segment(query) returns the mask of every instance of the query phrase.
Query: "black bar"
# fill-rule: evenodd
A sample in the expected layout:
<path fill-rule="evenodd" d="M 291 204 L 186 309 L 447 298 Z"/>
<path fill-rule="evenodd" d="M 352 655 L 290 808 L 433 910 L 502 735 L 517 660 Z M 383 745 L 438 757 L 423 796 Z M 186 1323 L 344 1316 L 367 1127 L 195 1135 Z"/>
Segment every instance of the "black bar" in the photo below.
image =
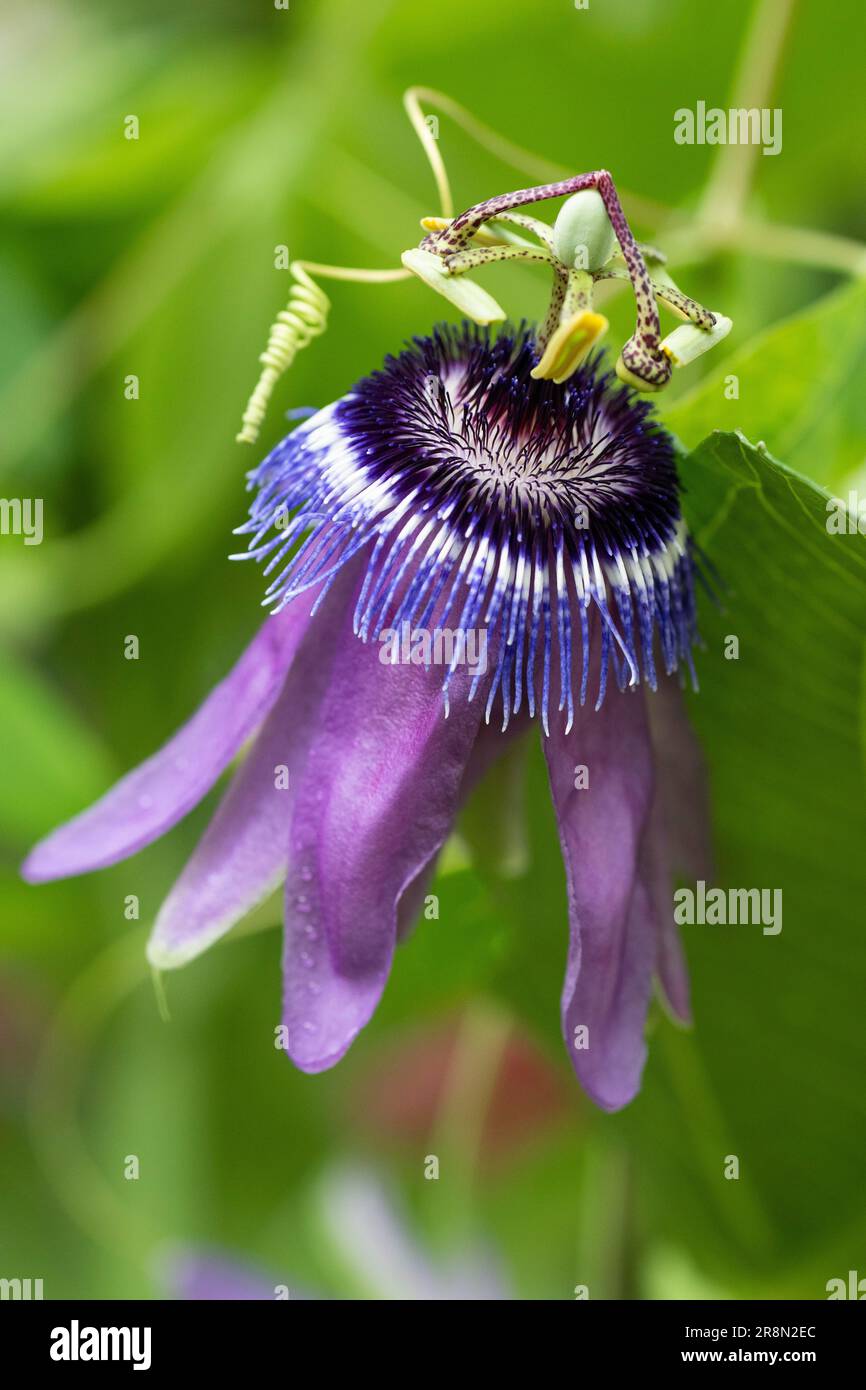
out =
<path fill-rule="evenodd" d="M 576 1376 L 601 1363 L 612 1371 L 714 1365 L 806 1366 L 823 1374 L 860 1363 L 864 1322 L 857 1309 L 845 1301 L 635 1302 L 570 1301 L 548 1326 L 555 1337 L 569 1339 L 546 1345 L 523 1341 L 523 1319 L 537 1336 L 540 1311 L 512 1312 L 502 1331 L 477 1310 L 471 1338 L 449 1336 L 449 1313 L 440 1306 L 432 1321 L 430 1309 L 418 1322 L 410 1311 L 384 1316 L 381 1325 L 369 1305 L 355 1337 L 352 1333 L 353 1316 L 346 1302 L 318 1311 L 314 1303 L 287 1300 L 268 1303 L 11 1301 L 0 1302 L 0 1328 L 5 1364 L 61 1379 L 83 1374 L 91 1379 L 103 1370 L 142 1378 L 186 1369 L 269 1378 L 275 1373 L 304 1380 L 315 1374 L 308 1361 L 324 1351 L 323 1372 L 331 1379 L 341 1351 L 363 1372 L 390 1361 L 393 1345 L 408 1335 L 423 1353 L 423 1376 L 428 1381 L 438 1356 L 447 1374 L 481 1353 L 489 1368 L 498 1356 L 511 1356 L 517 1345 L 541 1367 L 553 1356 L 568 1356 Z M 95 1349 L 107 1359 L 84 1359 Z M 340 1336 L 345 1318 L 349 1319 L 348 1337 Z"/>

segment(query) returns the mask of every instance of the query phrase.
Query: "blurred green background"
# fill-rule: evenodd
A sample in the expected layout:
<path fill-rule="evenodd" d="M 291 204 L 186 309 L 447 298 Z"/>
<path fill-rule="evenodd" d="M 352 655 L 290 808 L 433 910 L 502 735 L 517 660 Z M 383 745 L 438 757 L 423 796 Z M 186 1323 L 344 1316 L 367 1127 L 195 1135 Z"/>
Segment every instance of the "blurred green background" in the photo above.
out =
<path fill-rule="evenodd" d="M 459 0 L 290 0 L 64 4 L 44 0 L 0 18 L 0 367 L 2 495 L 44 498 L 45 543 L 0 537 L 2 960 L 0 971 L 0 1277 L 43 1277 L 46 1297 L 165 1296 L 154 1255 L 168 1242 L 218 1248 L 312 1289 L 354 1295 L 315 1225 L 316 1184 L 339 1162 L 363 1163 L 380 1177 L 431 1261 L 483 1244 L 496 1250 L 508 1289 L 519 1298 L 570 1298 L 581 1283 L 596 1297 L 824 1297 L 827 1280 L 866 1267 L 864 944 L 863 634 L 866 624 L 861 537 L 825 541 L 822 495 L 731 442 L 704 445 L 685 479 L 690 522 L 729 586 L 725 613 L 706 606 L 700 696 L 690 702 L 711 769 L 720 883 L 784 887 L 786 927 L 777 939 L 753 929 L 686 928 L 697 1028 L 686 1034 L 654 1015 L 644 1093 L 623 1115 L 601 1116 L 577 1090 L 558 1031 L 567 928 L 563 877 L 542 767 L 529 758 L 529 867 L 508 880 L 468 834 L 452 848 L 437 887 L 441 911 L 401 950 L 382 1008 L 339 1069 L 316 1078 L 296 1074 L 272 1044 L 279 1006 L 277 909 L 166 982 L 171 1022 L 163 1022 L 142 956 L 147 926 L 211 812 L 214 798 L 140 857 L 89 879 L 32 889 L 17 879 L 27 846 L 157 747 L 229 667 L 260 619 L 261 574 L 225 561 L 246 505 L 243 473 L 284 431 L 283 410 L 327 402 L 449 308 L 419 283 L 331 286 L 331 326 L 281 382 L 256 454 L 233 443 L 270 322 L 289 292 L 273 252 L 352 265 L 395 266 L 435 204 L 434 184 L 400 104 L 415 82 L 443 89 L 509 138 L 570 172 L 609 167 L 642 234 L 679 252 L 672 268 L 686 291 L 735 319 L 730 339 L 679 379 L 660 407 L 689 449 L 713 429 L 737 430 L 831 492 L 858 486 L 866 434 L 864 290 L 853 242 L 866 237 L 863 191 L 862 7 L 858 2 L 697 5 L 686 0 L 504 0 L 472 7 Z M 674 144 L 674 110 L 754 92 L 784 115 L 780 155 Z M 459 207 L 533 180 L 497 161 L 442 115 L 439 136 Z M 543 312 L 548 285 L 529 269 L 499 267 L 482 280 L 515 317 Z M 610 303 L 613 344 L 630 332 L 624 296 Z M 740 634 L 741 662 L 723 661 L 723 637 Z M 440 1181 L 424 1180 L 426 1154 L 443 1156 Z M 726 1155 L 740 1157 L 740 1180 L 724 1179 Z M 124 660 L 126 635 L 139 636 L 140 659 Z M 140 922 L 124 918 L 127 895 L 140 898 Z M 140 139 L 123 138 L 127 115 L 139 117 Z M 128 374 L 140 378 L 139 400 L 123 395 Z M 124 1178 L 127 1155 L 139 1157 L 139 1179 Z M 768 223 L 822 234 L 768 233 Z"/>

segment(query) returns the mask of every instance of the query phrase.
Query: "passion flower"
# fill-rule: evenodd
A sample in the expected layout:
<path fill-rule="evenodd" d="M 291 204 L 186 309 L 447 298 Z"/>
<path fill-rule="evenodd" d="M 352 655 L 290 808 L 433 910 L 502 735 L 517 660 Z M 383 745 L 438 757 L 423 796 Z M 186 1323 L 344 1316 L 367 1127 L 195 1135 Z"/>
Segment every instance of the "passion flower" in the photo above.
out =
<path fill-rule="evenodd" d="M 303 1071 L 320 1072 L 340 1059 L 373 1013 L 385 986 L 398 939 L 412 923 L 459 809 L 484 769 L 535 721 L 540 725 L 565 862 L 571 935 L 561 1013 L 565 1038 L 578 1078 L 600 1106 L 615 1110 L 635 1096 L 645 1056 L 644 1028 L 654 976 L 678 1015 L 688 1015 L 688 984 L 673 919 L 670 874 L 684 826 L 699 815 L 699 763 L 680 704 L 680 677 L 691 670 L 696 631 L 693 554 L 683 519 L 673 445 L 644 402 L 589 358 L 561 384 L 538 376 L 539 347 L 530 330 L 490 332 L 466 325 L 417 340 L 285 438 L 249 477 L 255 496 L 242 532 L 268 573 L 272 615 L 231 673 L 167 745 L 86 811 L 35 847 L 23 869 L 33 883 L 115 864 L 166 832 L 207 792 L 252 734 L 256 736 L 203 838 L 160 911 L 147 952 L 154 966 L 168 969 L 193 959 L 284 880 L 283 1020 L 287 1052 Z M 489 660 L 470 671 L 457 642 L 447 663 L 381 660 L 382 636 L 408 623 L 413 631 L 484 632 Z"/>

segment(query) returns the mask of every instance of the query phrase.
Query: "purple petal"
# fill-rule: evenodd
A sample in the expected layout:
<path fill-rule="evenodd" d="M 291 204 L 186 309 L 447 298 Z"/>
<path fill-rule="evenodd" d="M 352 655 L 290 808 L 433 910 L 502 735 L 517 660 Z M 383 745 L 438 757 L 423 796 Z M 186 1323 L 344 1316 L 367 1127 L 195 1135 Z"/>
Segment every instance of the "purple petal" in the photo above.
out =
<path fill-rule="evenodd" d="M 359 567 L 350 563 L 333 584 L 299 647 L 276 703 L 226 793 L 204 835 L 161 908 L 148 945 L 148 958 L 157 969 L 176 968 L 195 958 L 280 885 L 286 875 L 291 801 L 299 771 L 305 761 L 311 721 L 328 683 L 335 644 L 359 581 Z"/>
<path fill-rule="evenodd" d="M 222 1255 L 190 1250 L 174 1255 L 164 1262 L 163 1276 L 175 1298 L 184 1301 L 272 1301 L 275 1297 L 275 1285 L 264 1276 Z"/>
<path fill-rule="evenodd" d="M 522 715 L 512 719 L 505 734 L 498 726 L 481 723 L 461 782 L 458 797 L 458 811 L 463 808 L 477 785 L 497 761 L 512 749 L 514 742 L 528 732 L 532 721 Z M 428 889 L 434 876 L 439 853 L 438 848 L 401 895 L 398 911 L 398 941 L 403 942 L 409 937 L 426 898 Z"/>
<path fill-rule="evenodd" d="M 311 598 L 290 604 L 280 615 L 269 617 L 230 673 L 211 693 L 200 708 L 161 750 L 126 776 L 98 802 L 44 839 L 31 851 L 20 872 L 33 883 L 89 872 L 115 863 L 131 855 L 161 836 L 203 798 L 271 707 L 278 694 L 295 651 L 309 623 Z"/>
<path fill-rule="evenodd" d="M 561 717 L 552 721 L 550 735 L 544 742 L 567 877 L 570 939 L 562 1008 L 563 1031 L 571 1059 L 583 1087 L 600 1106 L 611 1111 L 628 1103 L 636 1094 L 646 1053 L 644 1030 L 657 947 L 654 905 L 641 862 L 641 849 L 652 797 L 652 761 L 643 690 L 621 692 L 612 689 L 600 710 L 582 708 L 570 733 L 566 734 Z M 586 765 L 590 782 L 586 789 L 575 789 L 575 768 Z M 579 1040 L 589 1044 L 575 1047 L 575 1029 L 586 1028 Z"/>
<path fill-rule="evenodd" d="M 374 1011 L 388 976 L 395 943 L 398 899 L 441 848 L 453 824 L 462 779 L 483 712 L 481 699 L 467 704 L 462 672 L 452 683 L 451 715 L 444 717 L 441 669 L 381 664 L 378 644 L 361 644 L 348 621 L 340 639 L 331 685 L 309 732 L 309 757 L 293 802 L 286 894 L 286 928 L 284 958 L 284 1015 L 290 1056 L 303 1071 L 318 1072 L 337 1062 Z"/>
<path fill-rule="evenodd" d="M 284 876 L 286 859 L 287 793 L 275 784 L 274 766 L 285 762 L 286 705 L 284 692 L 231 785 L 204 835 L 159 911 L 147 948 L 148 960 L 158 969 L 173 969 L 195 958 L 279 886 Z"/>
<path fill-rule="evenodd" d="M 372 1173 L 354 1166 L 328 1171 L 320 1187 L 319 1200 L 322 1222 L 332 1248 L 340 1256 L 347 1273 L 351 1271 L 355 1283 L 366 1287 L 375 1298 L 402 1301 L 497 1301 L 509 1298 L 496 1262 L 489 1252 L 470 1246 L 446 1262 L 435 1262 L 416 1242 L 403 1216 L 396 1210 L 385 1189 Z"/>
<path fill-rule="evenodd" d="M 648 888 L 656 940 L 656 955 L 655 970 L 661 989 L 662 1001 L 674 1017 L 684 1024 L 691 1023 L 690 991 L 688 969 L 673 912 L 673 878 L 668 844 L 657 789 L 641 849 L 641 875 Z"/>
<path fill-rule="evenodd" d="M 691 877 L 711 879 L 713 875 L 713 861 L 710 825 L 708 781 L 702 751 L 688 718 L 683 694 L 676 676 L 660 679 L 657 692 L 647 693 L 647 706 L 658 786 L 657 791 L 671 861 L 674 869 Z"/>
<path fill-rule="evenodd" d="M 687 717 L 682 691 L 675 676 L 661 679 L 657 692 L 646 694 L 655 769 L 655 792 L 650 826 L 653 890 L 658 926 L 658 949 L 657 972 L 671 1011 L 684 1023 L 691 1020 L 689 981 L 685 959 L 673 912 L 672 883 L 676 874 L 692 879 L 713 880 L 708 784 L 701 750 Z"/>

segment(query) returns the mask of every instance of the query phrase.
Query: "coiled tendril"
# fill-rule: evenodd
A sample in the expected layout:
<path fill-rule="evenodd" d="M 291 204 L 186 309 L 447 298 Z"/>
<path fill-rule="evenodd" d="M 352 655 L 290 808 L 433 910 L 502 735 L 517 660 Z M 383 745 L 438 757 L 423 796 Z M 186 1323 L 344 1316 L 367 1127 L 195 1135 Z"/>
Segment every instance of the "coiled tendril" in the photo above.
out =
<path fill-rule="evenodd" d="M 325 332 L 331 301 L 308 273 L 303 262 L 293 261 L 289 267 L 293 281 L 287 305 L 277 316 L 270 330 L 267 346 L 258 358 L 264 369 L 244 411 L 241 430 L 236 437 L 237 442 L 255 443 L 274 388 L 279 378 L 291 365 L 297 353 L 315 337 Z"/>

